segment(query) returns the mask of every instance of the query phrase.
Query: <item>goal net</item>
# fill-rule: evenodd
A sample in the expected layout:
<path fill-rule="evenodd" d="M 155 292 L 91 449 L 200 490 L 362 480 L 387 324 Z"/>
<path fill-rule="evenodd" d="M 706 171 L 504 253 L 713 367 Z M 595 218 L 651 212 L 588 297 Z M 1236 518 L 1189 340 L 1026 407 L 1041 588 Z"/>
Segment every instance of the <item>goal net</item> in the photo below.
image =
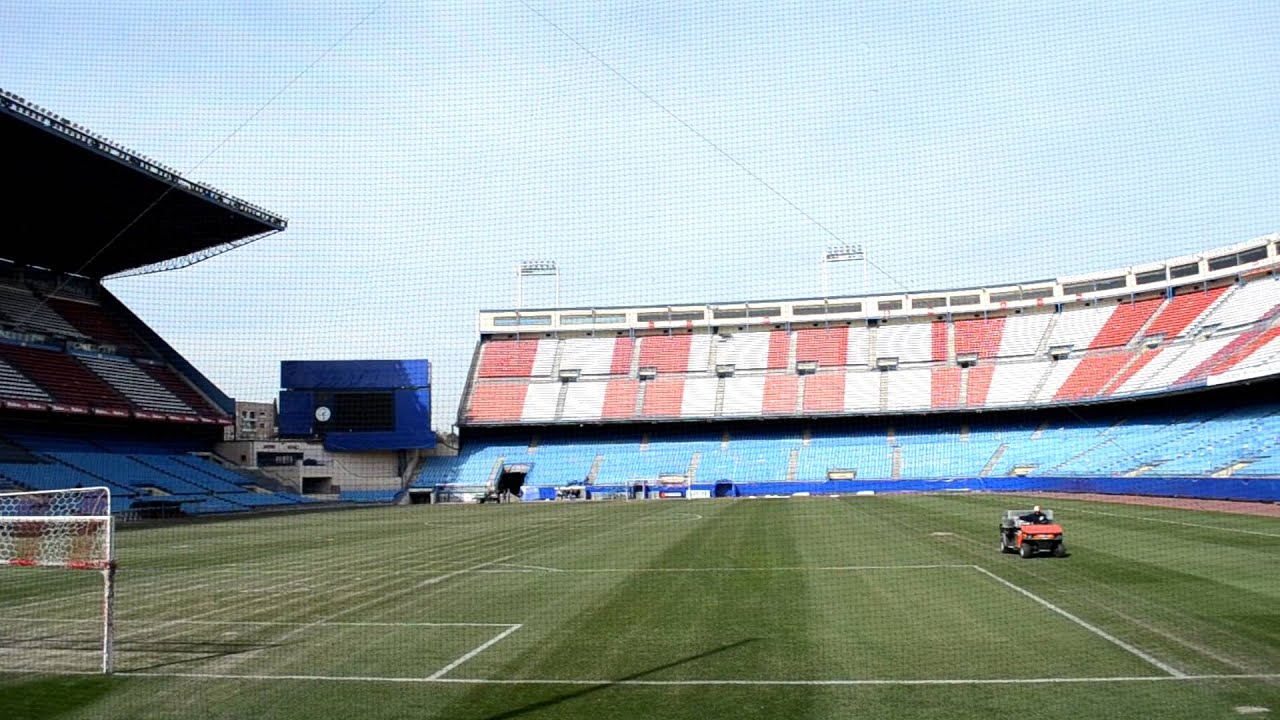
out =
<path fill-rule="evenodd" d="M 114 605 L 114 587 L 113 522 L 110 509 L 110 492 L 108 488 L 95 487 L 47 491 L 0 494 L 0 567 L 14 571 L 29 568 L 99 571 L 102 577 L 101 611 L 101 668 L 104 673 L 111 673 Z M 52 597 L 29 600 L 15 608 L 0 607 L 6 613 L 26 607 L 38 607 L 41 601 L 56 603 L 62 586 L 47 588 Z"/>

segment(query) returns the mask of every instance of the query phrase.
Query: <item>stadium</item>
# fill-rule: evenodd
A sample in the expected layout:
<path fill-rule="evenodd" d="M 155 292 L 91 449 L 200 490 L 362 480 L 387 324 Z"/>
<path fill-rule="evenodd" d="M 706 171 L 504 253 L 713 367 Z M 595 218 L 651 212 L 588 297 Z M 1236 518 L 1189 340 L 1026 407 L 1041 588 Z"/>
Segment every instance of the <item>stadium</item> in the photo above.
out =
<path fill-rule="evenodd" d="M 1232 717 L 1280 711 L 1280 233 L 1155 259 L 1137 250 L 1127 264 L 1084 271 L 1064 257 L 1060 276 L 934 289 L 827 293 L 806 299 L 571 305 L 551 304 L 496 306 L 438 319 L 466 335 L 467 363 L 373 349 L 362 359 L 304 352 L 274 357 L 272 397 L 237 398 L 108 286 L 246 253 L 290 232 L 285 217 L 152 160 L 9 91 L 0 92 L 0 128 L 14 176 L 0 274 L 0 710 L 3 718 L 200 717 L 1005 717 L 1028 709 L 1069 717 Z M 1070 551 L 1038 558 L 1007 552 L 1000 520 L 1047 506 Z M 823 262 L 867 261 L 862 245 L 830 247 Z M 236 330 L 213 338 L 219 356 L 244 351 Z M 523 262 L 516 281 L 558 271 L 555 262 Z M 54 219 L 43 211 L 56 197 L 76 209 Z M 439 376 L 461 378 L 455 395 L 438 389 Z"/>

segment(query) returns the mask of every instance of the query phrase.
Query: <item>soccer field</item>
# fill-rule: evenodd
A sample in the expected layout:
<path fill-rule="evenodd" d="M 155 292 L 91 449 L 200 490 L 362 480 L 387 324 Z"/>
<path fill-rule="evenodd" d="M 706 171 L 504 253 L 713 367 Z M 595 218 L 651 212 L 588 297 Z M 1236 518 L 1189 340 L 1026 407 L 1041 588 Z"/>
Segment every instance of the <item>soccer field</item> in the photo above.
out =
<path fill-rule="evenodd" d="M 996 528 L 1002 509 L 1030 505 L 1026 498 L 956 495 L 832 498 L 394 507 L 125 530 L 120 532 L 116 676 L 95 676 L 97 574 L 23 569 L 0 570 L 0 718 L 396 718 L 607 718 L 1007 717 L 1033 707 L 1057 717 L 1231 718 L 1261 707 L 1280 715 L 1280 521 L 1268 518 L 1064 500 L 1051 504 L 1066 531 L 1071 557 L 1023 559 L 998 553 Z"/>

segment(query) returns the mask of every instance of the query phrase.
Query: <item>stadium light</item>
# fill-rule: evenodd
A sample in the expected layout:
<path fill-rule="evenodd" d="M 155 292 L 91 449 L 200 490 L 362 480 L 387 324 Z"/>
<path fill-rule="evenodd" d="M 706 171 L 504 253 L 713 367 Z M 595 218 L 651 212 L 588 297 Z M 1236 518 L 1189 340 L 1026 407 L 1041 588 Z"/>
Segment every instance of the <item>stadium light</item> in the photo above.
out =
<path fill-rule="evenodd" d="M 560 273 L 557 263 L 551 260 L 521 260 L 516 269 L 516 289 L 517 293 L 516 302 L 517 309 L 523 308 L 523 285 L 525 278 L 534 277 L 554 277 L 555 289 L 555 308 L 560 308 Z"/>
<path fill-rule="evenodd" d="M 842 244 L 828 247 L 824 253 L 820 265 L 820 269 L 822 288 L 822 295 L 824 299 L 829 296 L 830 272 L 831 263 L 858 262 L 862 263 L 862 282 L 861 293 L 866 293 L 868 289 L 867 266 L 867 254 L 862 244 Z"/>

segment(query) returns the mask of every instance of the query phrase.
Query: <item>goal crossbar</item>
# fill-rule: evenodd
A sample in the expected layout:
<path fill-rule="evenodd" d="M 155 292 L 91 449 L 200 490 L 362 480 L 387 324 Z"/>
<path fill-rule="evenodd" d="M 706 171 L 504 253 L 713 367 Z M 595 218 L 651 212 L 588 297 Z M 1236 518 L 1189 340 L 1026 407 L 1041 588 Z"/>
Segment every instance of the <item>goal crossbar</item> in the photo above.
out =
<path fill-rule="evenodd" d="M 0 494 L 0 567 L 41 568 L 100 571 L 103 579 L 101 607 L 102 621 L 102 673 L 110 673 L 113 667 L 114 593 L 116 566 L 114 555 L 114 521 L 111 514 L 110 491 L 106 486 Z"/>

